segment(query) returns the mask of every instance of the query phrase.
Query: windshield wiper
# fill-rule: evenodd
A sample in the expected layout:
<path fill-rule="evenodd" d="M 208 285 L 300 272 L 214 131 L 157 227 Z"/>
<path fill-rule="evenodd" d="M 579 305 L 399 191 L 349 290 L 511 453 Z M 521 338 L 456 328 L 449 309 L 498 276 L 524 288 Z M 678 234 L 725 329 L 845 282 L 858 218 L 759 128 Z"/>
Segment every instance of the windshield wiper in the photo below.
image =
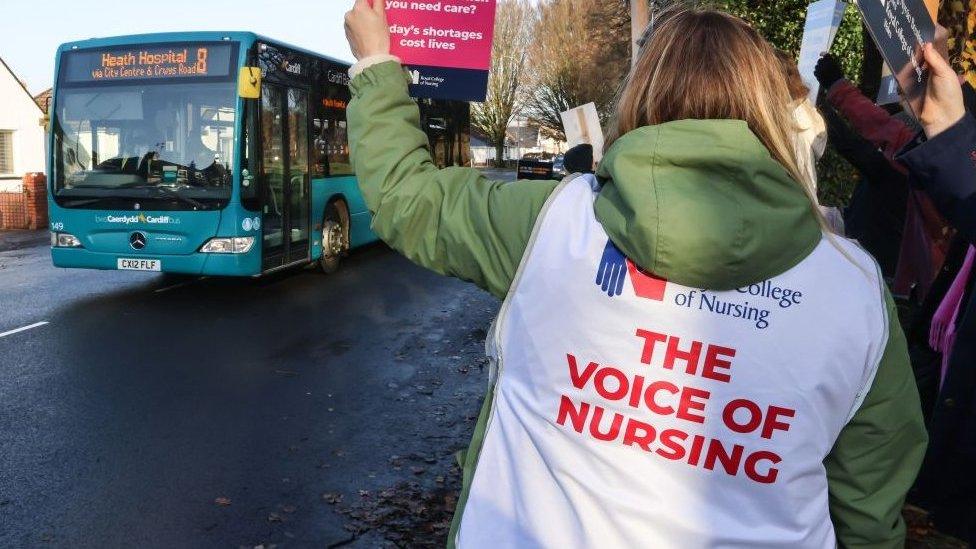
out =
<path fill-rule="evenodd" d="M 192 206 L 196 209 L 206 210 L 207 206 L 203 203 L 192 198 L 182 195 L 176 190 L 165 186 L 153 185 L 146 185 L 135 188 L 141 188 L 154 189 L 158 191 L 162 194 L 164 194 L 174 198 L 184 203 Z"/>
<path fill-rule="evenodd" d="M 81 198 L 70 200 L 65 201 L 64 206 L 69 207 L 82 206 L 89 205 L 101 202 L 108 200 L 117 200 L 119 197 L 107 196 L 101 197 Z"/>

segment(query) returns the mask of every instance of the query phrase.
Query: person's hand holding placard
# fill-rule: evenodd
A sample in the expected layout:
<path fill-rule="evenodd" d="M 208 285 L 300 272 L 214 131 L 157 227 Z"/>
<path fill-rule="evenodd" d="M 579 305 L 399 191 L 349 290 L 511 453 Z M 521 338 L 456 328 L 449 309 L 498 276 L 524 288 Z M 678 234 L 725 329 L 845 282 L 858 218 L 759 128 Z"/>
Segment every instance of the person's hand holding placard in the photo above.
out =
<path fill-rule="evenodd" d="M 844 73 L 834 57 L 830 54 L 825 54 L 817 63 L 814 70 L 814 75 L 825 91 L 827 90 L 837 82 L 845 77 Z"/>
<path fill-rule="evenodd" d="M 390 36 L 383 0 L 373 0 L 371 5 L 370 0 L 356 0 L 352 9 L 345 14 L 345 28 L 346 36 L 353 54 L 358 60 L 377 55 L 388 55 L 390 51 Z"/>
<path fill-rule="evenodd" d="M 923 51 L 924 59 L 930 73 L 924 101 L 919 120 L 927 137 L 931 138 L 951 127 L 961 120 L 966 113 L 963 100 L 963 92 L 957 75 L 932 43 L 924 44 Z"/>

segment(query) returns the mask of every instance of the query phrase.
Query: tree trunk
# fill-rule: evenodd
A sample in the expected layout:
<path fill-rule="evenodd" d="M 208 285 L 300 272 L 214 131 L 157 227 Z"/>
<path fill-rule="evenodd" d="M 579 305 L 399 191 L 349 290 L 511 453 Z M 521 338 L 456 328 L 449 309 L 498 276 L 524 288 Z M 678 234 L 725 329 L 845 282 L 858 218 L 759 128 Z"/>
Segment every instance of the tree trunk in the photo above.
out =
<path fill-rule="evenodd" d="M 495 146 L 496 151 L 495 162 L 495 166 L 499 168 L 504 168 L 504 152 L 505 146 L 504 141 L 499 141 Z"/>
<path fill-rule="evenodd" d="M 636 64 L 640 47 L 638 43 L 643 36 L 645 30 L 649 22 L 649 8 L 647 0 L 631 0 L 631 66 Z"/>

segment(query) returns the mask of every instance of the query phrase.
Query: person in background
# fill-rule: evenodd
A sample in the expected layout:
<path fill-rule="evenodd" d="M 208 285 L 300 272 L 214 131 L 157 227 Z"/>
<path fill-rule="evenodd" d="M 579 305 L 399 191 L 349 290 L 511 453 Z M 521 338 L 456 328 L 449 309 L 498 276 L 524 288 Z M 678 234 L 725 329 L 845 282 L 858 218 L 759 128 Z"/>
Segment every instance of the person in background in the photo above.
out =
<path fill-rule="evenodd" d="M 926 436 L 897 313 L 873 261 L 860 247 L 827 231 L 793 144 L 792 100 L 772 48 L 746 23 L 721 11 L 673 8 L 658 15 L 654 34 L 642 48 L 617 102 L 605 155 L 596 174 L 561 182 L 492 182 L 474 168 L 435 168 L 402 65 L 392 55 L 383 2 L 358 0 L 346 17 L 346 32 L 354 56 L 348 119 L 352 160 L 378 236 L 417 264 L 476 284 L 504 300 L 487 342 L 493 370 L 489 391 L 465 458 L 462 488 L 447 545 L 469 548 L 524 547 L 902 547 L 906 536 L 900 508 L 925 451 Z"/>
<path fill-rule="evenodd" d="M 976 239 L 976 118 L 966 108 L 964 92 L 972 103 L 972 89 L 967 85 L 961 86 L 956 74 L 930 43 L 924 47 L 925 61 L 931 72 L 920 120 L 925 134 L 901 151 L 898 158 L 911 172 L 913 183 L 919 185 L 958 232 L 959 238 L 969 244 L 965 259 L 940 305 L 931 328 L 932 344 L 945 355 L 940 391 L 929 427 L 931 442 L 919 480 L 923 501 L 932 512 L 937 526 L 942 530 L 968 540 L 970 545 L 976 547 L 976 459 L 976 314 L 976 304 L 972 297 L 974 281 L 973 268 Z"/>
<path fill-rule="evenodd" d="M 587 143 L 582 143 L 571 148 L 564 153 L 564 166 L 567 174 L 590 174 L 594 173 L 593 146 Z"/>
<path fill-rule="evenodd" d="M 854 132 L 830 104 L 823 102 L 819 107 L 827 126 L 829 145 L 854 167 L 860 176 L 844 213 L 846 236 L 857 240 L 877 261 L 886 279 L 892 279 L 895 275 L 905 218 L 908 187 L 907 174 L 895 168 L 878 148 Z"/>
<path fill-rule="evenodd" d="M 812 194 L 817 195 L 817 163 L 824 153 L 827 145 L 828 134 L 825 121 L 809 98 L 810 90 L 803 82 L 795 61 L 787 52 L 776 49 L 775 53 L 783 71 L 794 106 L 793 116 L 796 127 L 794 138 L 797 155 L 802 168 L 807 174 L 807 181 L 812 182 Z M 838 208 L 819 205 L 820 209 L 832 231 L 843 236 L 845 232 L 843 216 Z"/>
<path fill-rule="evenodd" d="M 951 238 L 951 232 L 948 224 L 925 193 L 915 188 L 910 188 L 907 197 L 906 217 L 892 291 L 897 295 L 907 297 L 913 294 L 914 302 L 922 302 L 945 259 Z M 815 66 L 815 75 L 826 93 L 827 100 L 851 125 L 855 132 L 880 149 L 895 169 L 907 174 L 906 166 L 895 158 L 898 151 L 915 138 L 916 130 L 877 105 L 844 77 L 843 71 L 833 56 L 826 53 Z"/>

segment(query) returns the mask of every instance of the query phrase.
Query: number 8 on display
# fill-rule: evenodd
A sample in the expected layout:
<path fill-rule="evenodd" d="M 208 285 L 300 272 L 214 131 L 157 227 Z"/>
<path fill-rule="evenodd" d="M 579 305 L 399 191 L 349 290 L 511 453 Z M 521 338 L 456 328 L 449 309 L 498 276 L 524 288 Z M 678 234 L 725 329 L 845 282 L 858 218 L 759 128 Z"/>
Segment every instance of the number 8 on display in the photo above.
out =
<path fill-rule="evenodd" d="M 196 68 L 198 74 L 207 74 L 207 62 L 208 52 L 207 48 L 199 48 L 197 54 L 197 59 Z"/>

